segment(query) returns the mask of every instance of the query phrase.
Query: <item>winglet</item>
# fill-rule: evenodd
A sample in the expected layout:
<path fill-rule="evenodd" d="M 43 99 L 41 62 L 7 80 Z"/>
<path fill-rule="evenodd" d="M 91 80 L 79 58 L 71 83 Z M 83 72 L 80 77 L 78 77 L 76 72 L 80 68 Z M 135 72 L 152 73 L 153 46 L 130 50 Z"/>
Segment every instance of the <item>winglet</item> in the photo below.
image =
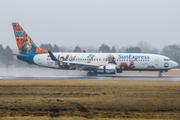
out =
<path fill-rule="evenodd" d="M 50 56 L 53 61 L 59 61 L 53 54 L 49 49 L 47 49 Z"/>
<path fill-rule="evenodd" d="M 83 47 L 83 52 L 86 53 L 86 51 Z"/>

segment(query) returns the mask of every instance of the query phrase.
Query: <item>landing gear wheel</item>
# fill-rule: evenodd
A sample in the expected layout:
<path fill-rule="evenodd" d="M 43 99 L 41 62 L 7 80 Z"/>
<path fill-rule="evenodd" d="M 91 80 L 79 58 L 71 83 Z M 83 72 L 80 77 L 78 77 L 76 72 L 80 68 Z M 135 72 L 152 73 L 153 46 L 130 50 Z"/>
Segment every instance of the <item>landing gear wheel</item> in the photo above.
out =
<path fill-rule="evenodd" d="M 157 76 L 162 77 L 162 74 L 160 73 L 157 74 L 159 75 Z"/>
<path fill-rule="evenodd" d="M 97 72 L 95 70 L 93 73 L 92 71 L 92 76 L 97 76 Z"/>
<path fill-rule="evenodd" d="M 87 74 L 87 76 L 97 76 L 97 72 L 96 71 L 90 72 L 90 70 Z"/>
<path fill-rule="evenodd" d="M 92 76 L 92 72 L 88 72 L 87 75 L 88 76 Z"/>

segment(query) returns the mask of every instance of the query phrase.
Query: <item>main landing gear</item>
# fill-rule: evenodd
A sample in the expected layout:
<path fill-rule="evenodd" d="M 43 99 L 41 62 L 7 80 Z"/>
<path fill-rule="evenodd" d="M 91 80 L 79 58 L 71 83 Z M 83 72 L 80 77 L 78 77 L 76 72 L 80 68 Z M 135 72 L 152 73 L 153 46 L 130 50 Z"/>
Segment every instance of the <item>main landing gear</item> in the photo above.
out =
<path fill-rule="evenodd" d="M 158 74 L 159 77 L 162 77 L 162 73 L 160 71 Z"/>
<path fill-rule="evenodd" d="M 87 76 L 97 76 L 97 72 L 95 71 L 89 71 L 87 74 Z"/>

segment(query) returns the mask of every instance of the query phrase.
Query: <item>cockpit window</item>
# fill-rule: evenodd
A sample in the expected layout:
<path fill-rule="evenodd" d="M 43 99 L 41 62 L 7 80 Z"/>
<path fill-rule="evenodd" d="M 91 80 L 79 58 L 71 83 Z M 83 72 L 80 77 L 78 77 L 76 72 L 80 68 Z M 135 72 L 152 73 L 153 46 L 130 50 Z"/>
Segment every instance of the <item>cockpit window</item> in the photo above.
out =
<path fill-rule="evenodd" d="M 164 59 L 164 61 L 171 61 L 171 59 Z"/>

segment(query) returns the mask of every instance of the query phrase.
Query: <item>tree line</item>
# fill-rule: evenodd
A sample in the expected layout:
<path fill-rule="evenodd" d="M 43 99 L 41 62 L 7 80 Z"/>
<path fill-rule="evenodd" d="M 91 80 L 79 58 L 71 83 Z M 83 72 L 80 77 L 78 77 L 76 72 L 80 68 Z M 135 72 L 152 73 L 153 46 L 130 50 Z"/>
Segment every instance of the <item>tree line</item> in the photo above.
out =
<path fill-rule="evenodd" d="M 172 45 L 168 45 L 162 48 L 162 50 L 156 49 L 158 48 L 153 48 L 151 45 L 146 42 L 140 42 L 135 45 L 136 46 L 123 47 L 119 48 L 118 46 L 113 46 L 111 47 L 105 44 L 102 44 L 99 48 L 95 48 L 92 46 L 86 47 L 85 50 L 90 53 L 90 52 L 94 52 L 96 53 L 100 52 L 105 53 L 144 53 L 159 54 L 164 55 L 175 61 L 179 64 L 180 64 L 180 45 L 176 44 Z M 30 66 L 24 62 L 17 60 L 16 56 L 14 56 L 6 53 L 16 53 L 8 46 L 5 47 L 5 49 L 1 43 L 0 45 L 0 51 L 1 55 L 0 60 L 0 67 L 36 67 L 34 66 Z M 54 52 L 83 52 L 83 48 L 78 45 L 73 48 L 74 47 L 67 47 L 55 45 L 47 44 L 42 44 L 41 43 L 40 48 L 47 49 L 49 49 Z M 178 67 L 180 67 L 179 65 Z"/>

